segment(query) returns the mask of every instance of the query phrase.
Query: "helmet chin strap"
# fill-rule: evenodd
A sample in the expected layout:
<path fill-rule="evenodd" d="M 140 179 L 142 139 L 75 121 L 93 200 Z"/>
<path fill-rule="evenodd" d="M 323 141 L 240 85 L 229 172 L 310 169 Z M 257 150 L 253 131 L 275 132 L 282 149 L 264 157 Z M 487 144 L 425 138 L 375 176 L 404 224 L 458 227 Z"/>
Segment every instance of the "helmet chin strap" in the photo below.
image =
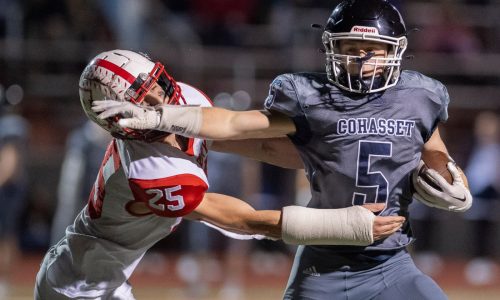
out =
<path fill-rule="evenodd" d="M 368 92 L 370 88 L 370 85 L 372 85 L 372 88 L 376 88 L 380 87 L 384 83 L 381 75 L 378 75 L 373 78 L 373 85 L 372 83 L 372 79 L 364 79 L 360 76 L 359 78 L 355 80 L 355 84 L 357 84 L 360 88 L 361 92 L 364 93 Z"/>

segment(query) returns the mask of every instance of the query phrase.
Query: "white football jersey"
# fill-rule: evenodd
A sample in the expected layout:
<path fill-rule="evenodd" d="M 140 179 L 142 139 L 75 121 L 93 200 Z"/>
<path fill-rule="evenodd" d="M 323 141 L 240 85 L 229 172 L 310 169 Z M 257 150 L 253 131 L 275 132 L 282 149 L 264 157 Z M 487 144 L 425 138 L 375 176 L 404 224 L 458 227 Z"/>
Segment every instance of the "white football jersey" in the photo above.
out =
<path fill-rule="evenodd" d="M 44 290 L 51 289 L 70 298 L 88 297 L 97 299 L 106 298 L 126 282 L 147 250 L 157 242 L 170 234 L 181 221 L 181 217 L 193 211 L 202 200 L 208 185 L 206 174 L 206 157 L 207 149 L 205 141 L 198 139 L 189 139 L 189 147 L 185 152 L 163 143 L 147 143 L 139 141 L 114 139 L 109 145 L 87 205 L 76 218 L 73 224 L 67 228 L 65 237 L 57 244 L 51 248 L 45 258 L 37 280 L 37 292 L 43 298 Z M 207 97 L 192 87 L 181 83 L 184 97 L 189 99 L 189 104 L 198 104 L 204 106 L 212 106 Z M 133 212 L 131 208 L 137 201 L 143 203 L 150 211 L 141 215 Z M 41 277 L 40 272 L 46 272 Z M 45 278 L 41 284 L 40 278 Z"/>

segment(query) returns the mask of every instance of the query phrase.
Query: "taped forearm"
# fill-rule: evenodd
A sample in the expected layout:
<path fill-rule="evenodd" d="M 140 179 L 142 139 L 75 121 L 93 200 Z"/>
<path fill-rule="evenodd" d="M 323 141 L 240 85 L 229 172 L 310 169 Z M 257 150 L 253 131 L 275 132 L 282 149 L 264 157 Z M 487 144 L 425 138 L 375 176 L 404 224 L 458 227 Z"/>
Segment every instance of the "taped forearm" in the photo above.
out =
<path fill-rule="evenodd" d="M 198 106 L 188 106 L 168 105 L 164 105 L 157 109 L 160 113 L 160 119 L 157 128 L 159 130 L 173 133 L 188 137 L 195 137 L 199 135 L 202 124 L 202 108 Z"/>
<path fill-rule="evenodd" d="M 375 216 L 371 211 L 360 206 L 355 206 L 339 209 L 318 209 L 295 206 L 283 207 L 282 224 L 282 237 L 283 241 L 289 244 L 306 245 L 350 245 L 365 246 L 373 243 L 373 224 Z"/>

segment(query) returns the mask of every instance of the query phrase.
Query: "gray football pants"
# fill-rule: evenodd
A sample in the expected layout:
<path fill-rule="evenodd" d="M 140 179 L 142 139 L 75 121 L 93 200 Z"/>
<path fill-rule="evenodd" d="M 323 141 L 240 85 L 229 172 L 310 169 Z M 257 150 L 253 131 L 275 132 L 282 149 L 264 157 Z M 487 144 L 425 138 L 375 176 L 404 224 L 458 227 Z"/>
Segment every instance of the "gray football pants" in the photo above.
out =
<path fill-rule="evenodd" d="M 52 261 L 51 248 L 45 256 L 41 264 L 40 269 L 37 275 L 34 290 L 34 300 L 65 300 L 74 299 L 83 300 L 87 299 L 98 300 L 135 300 L 131 290 L 132 289 L 128 282 L 124 282 L 119 288 L 100 293 L 103 295 L 98 297 L 68 296 L 56 291 L 48 279 L 50 264 Z M 71 293 L 75 293 L 74 288 Z M 59 274 L 61 277 L 63 274 Z"/>
<path fill-rule="evenodd" d="M 297 251 L 292 269 L 285 293 L 284 300 L 301 300 L 305 299 L 312 300 L 336 299 L 343 300 L 393 300 L 397 299 L 414 300 L 441 300 L 448 298 L 438 285 L 429 277 L 416 268 L 410 256 L 406 250 L 402 250 L 389 256 L 387 260 L 378 261 L 369 257 L 360 260 L 346 257 L 338 255 L 328 257 L 308 247 L 300 246 Z"/>

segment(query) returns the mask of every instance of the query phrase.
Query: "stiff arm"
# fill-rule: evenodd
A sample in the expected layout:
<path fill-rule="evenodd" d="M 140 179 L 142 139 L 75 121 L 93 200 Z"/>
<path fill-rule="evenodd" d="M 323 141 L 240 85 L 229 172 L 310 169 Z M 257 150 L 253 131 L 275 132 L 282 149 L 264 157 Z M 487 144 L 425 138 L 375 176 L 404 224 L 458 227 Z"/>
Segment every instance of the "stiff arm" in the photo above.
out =
<path fill-rule="evenodd" d="M 220 200 L 221 196 L 215 197 L 208 196 L 208 202 L 204 199 L 192 217 L 196 219 L 203 220 L 226 229 L 234 228 L 239 233 L 252 229 L 248 234 L 268 234 L 276 236 L 279 231 L 286 242 L 297 244 L 352 245 L 368 245 L 374 242 L 378 232 L 373 229 L 377 218 L 388 218 L 392 233 L 399 229 L 401 223 L 394 226 L 393 222 L 403 222 L 404 218 L 396 216 L 388 217 L 375 217 L 371 211 L 358 206 L 339 209 L 320 209 L 289 207 L 285 207 L 281 217 L 283 226 L 276 222 L 276 218 L 272 218 L 271 224 L 262 223 L 258 226 L 251 220 L 268 220 L 266 216 L 254 216 L 250 218 L 239 210 L 233 210 L 232 206 L 238 204 Z M 196 137 L 213 140 L 231 139 L 272 138 L 283 137 L 296 131 L 295 125 L 292 120 L 282 114 L 256 110 L 236 112 L 221 108 L 205 108 L 189 106 L 164 105 L 152 110 L 141 108 L 129 102 L 121 102 L 110 100 L 94 101 L 92 109 L 96 112 L 100 112 L 99 118 L 104 119 L 120 115 L 126 117 L 119 121 L 120 126 L 135 129 L 152 129 L 170 132 L 185 136 Z M 239 216 L 239 219 L 226 219 L 225 212 L 234 217 Z M 261 225 L 270 226 L 275 229 L 267 228 L 263 233 Z M 218 209 L 210 209 L 210 203 L 214 203 Z"/>
<path fill-rule="evenodd" d="M 387 216 L 383 217 L 375 216 L 372 211 L 379 211 L 384 207 L 365 207 L 356 206 L 339 209 L 315 209 L 296 206 L 285 207 L 282 211 L 274 210 L 256 210 L 246 203 L 238 199 L 225 195 L 213 193 L 206 193 L 204 199 L 193 212 L 185 216 L 186 219 L 204 221 L 235 233 L 252 235 L 256 234 L 263 235 L 276 239 L 281 239 L 290 244 L 339 245 L 369 245 L 375 240 L 385 238 L 399 229 L 403 223 L 405 219 L 399 216 Z"/>
<path fill-rule="evenodd" d="M 121 127 L 141 130 L 148 129 L 158 130 L 177 134 L 189 137 L 196 137 L 215 140 L 222 139 L 240 139 L 259 138 L 282 137 L 288 134 L 293 134 L 296 130 L 295 125 L 291 119 L 286 116 L 276 112 L 254 110 L 248 111 L 233 111 L 221 108 L 211 107 L 164 105 L 146 109 L 128 102 L 123 102 L 112 100 L 97 100 L 92 102 L 92 110 L 97 113 L 100 120 L 120 116 L 125 116 L 118 121 Z"/>

